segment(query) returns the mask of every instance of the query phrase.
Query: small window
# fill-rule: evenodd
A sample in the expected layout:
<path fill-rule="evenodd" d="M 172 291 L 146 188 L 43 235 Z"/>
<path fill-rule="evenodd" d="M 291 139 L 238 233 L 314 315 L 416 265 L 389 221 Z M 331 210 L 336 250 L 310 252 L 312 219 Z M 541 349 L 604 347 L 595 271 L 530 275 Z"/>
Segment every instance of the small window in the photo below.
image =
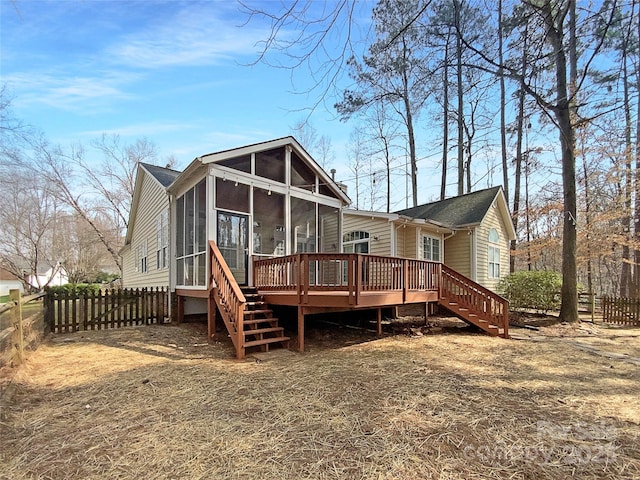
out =
<path fill-rule="evenodd" d="M 488 248 L 488 278 L 500 278 L 500 273 L 501 267 L 500 263 L 501 251 L 499 243 L 500 241 L 500 237 L 496 229 L 494 228 L 489 230 L 488 239 L 489 243 Z"/>
<path fill-rule="evenodd" d="M 136 271 L 140 273 L 147 273 L 147 241 L 145 240 L 139 244 L 136 251 Z"/>
<path fill-rule="evenodd" d="M 440 238 L 425 235 L 423 238 L 423 259 L 436 262 L 440 262 Z"/>
<path fill-rule="evenodd" d="M 353 231 L 343 235 L 343 253 L 358 253 L 369 254 L 369 242 L 370 236 L 368 232 L 364 231 Z"/>

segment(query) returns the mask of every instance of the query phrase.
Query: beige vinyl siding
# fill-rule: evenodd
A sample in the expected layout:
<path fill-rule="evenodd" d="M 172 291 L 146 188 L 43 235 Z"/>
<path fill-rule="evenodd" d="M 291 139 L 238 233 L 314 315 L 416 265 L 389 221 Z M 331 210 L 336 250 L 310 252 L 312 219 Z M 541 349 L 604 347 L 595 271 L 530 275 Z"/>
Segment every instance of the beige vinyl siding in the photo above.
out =
<path fill-rule="evenodd" d="M 488 278 L 488 251 L 489 243 L 488 239 L 489 231 L 492 227 L 496 229 L 500 238 L 500 243 L 498 245 L 500 249 L 500 277 L 502 278 L 508 274 L 509 268 L 509 244 L 506 229 L 498 210 L 495 206 L 491 206 L 484 220 L 477 230 L 477 281 L 487 288 L 494 290 L 500 279 Z"/>
<path fill-rule="evenodd" d="M 405 230 L 404 249 L 405 257 L 415 259 L 420 258 L 418 257 L 419 249 L 418 251 L 417 235 L 418 235 L 416 227 L 407 226 Z"/>
<path fill-rule="evenodd" d="M 168 197 L 164 189 L 148 174 L 144 172 L 142 178 L 142 184 L 133 227 L 131 242 L 123 252 L 123 286 L 127 288 L 160 287 L 169 285 L 169 268 L 158 270 L 156 261 L 157 239 L 156 221 L 159 214 L 169 207 Z M 138 246 L 146 240 L 147 246 L 147 273 L 137 271 L 136 254 Z"/>
<path fill-rule="evenodd" d="M 409 228 L 403 225 L 404 226 L 396 227 L 394 225 L 394 230 L 396 237 L 396 256 L 406 258 L 410 258 L 406 250 L 406 237 L 414 234 L 413 228 Z"/>
<path fill-rule="evenodd" d="M 457 231 L 455 234 L 446 240 L 444 249 L 445 251 L 444 263 L 461 274 L 470 277 L 471 275 L 471 245 L 470 245 L 472 237 L 467 231 Z"/>
<path fill-rule="evenodd" d="M 364 231 L 369 233 L 369 254 L 378 255 L 388 256 L 392 255 L 391 246 L 391 231 L 388 219 L 375 218 L 373 219 L 369 216 L 349 214 L 345 212 L 343 218 L 343 235 L 353 231 Z M 373 239 L 377 236 L 377 240 Z"/>

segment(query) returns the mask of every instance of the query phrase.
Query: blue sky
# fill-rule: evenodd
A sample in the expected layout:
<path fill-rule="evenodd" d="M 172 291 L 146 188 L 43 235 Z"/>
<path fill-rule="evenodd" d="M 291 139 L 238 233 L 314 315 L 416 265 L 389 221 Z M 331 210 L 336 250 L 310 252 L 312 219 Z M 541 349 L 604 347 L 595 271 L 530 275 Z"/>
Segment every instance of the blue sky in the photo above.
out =
<path fill-rule="evenodd" d="M 174 156 L 177 168 L 183 168 L 199 155 L 289 135 L 297 122 L 306 117 L 319 135 L 329 136 L 336 158 L 330 166 L 337 169 L 336 179 L 347 183 L 354 199 L 354 173 L 348 169 L 349 136 L 355 124 L 338 122 L 332 107 L 336 100 L 330 96 L 310 114 L 308 108 L 317 102 L 319 91 L 307 92 L 314 82 L 305 66 L 292 71 L 254 63 L 260 50 L 259 44 L 270 32 L 269 25 L 253 22 L 243 27 L 247 19 L 235 1 L 83 0 L 0 0 L 0 81 L 8 87 L 15 117 L 42 130 L 52 143 L 65 146 L 80 142 L 86 145 L 103 134 L 117 134 L 127 143 L 145 137 L 157 146 L 161 160 Z M 440 164 L 439 140 L 432 135 L 440 130 L 427 120 L 419 128 L 419 204 L 435 199 L 439 196 Z M 406 207 L 408 187 L 401 157 L 392 177 L 392 210 Z M 373 2 L 364 0 L 357 4 L 359 8 L 356 36 L 366 34 L 371 24 L 370 14 Z M 474 189 L 489 187 L 500 180 L 488 177 L 486 169 Z M 450 195 L 455 191 L 455 172 L 450 172 Z M 339 86 L 345 88 L 350 80 L 343 71 Z M 272 63 L 286 62 L 286 58 L 270 55 Z M 295 32 L 284 31 L 285 38 L 294 38 Z M 383 196 L 375 208 L 385 208 Z M 312 7 L 322 8 L 325 2 L 315 2 Z"/>
<path fill-rule="evenodd" d="M 175 155 L 179 167 L 184 167 L 195 157 L 202 154 L 291 134 L 293 125 L 309 113 L 302 111 L 316 99 L 303 93 L 311 84 L 299 71 L 292 77 L 290 71 L 261 65 L 247 66 L 257 58 L 258 42 L 268 35 L 268 27 L 252 23 L 249 28 L 240 28 L 246 19 L 233 1 L 85 1 L 1 0 L 1 81 L 8 86 L 15 116 L 41 129 L 52 142 L 65 145 L 76 142 L 89 142 L 104 133 L 117 133 L 127 142 L 144 136 L 158 146 L 161 157 Z M 320 135 L 328 135 L 332 140 L 339 170 L 350 127 L 344 127 L 328 109 L 318 108 L 311 114 L 310 121 Z"/>

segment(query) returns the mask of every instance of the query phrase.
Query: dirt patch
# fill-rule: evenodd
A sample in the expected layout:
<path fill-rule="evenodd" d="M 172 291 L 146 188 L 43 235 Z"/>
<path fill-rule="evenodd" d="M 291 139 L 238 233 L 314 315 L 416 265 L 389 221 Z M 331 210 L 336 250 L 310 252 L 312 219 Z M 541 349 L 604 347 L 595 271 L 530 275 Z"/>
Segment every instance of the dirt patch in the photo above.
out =
<path fill-rule="evenodd" d="M 637 366 L 598 356 L 574 346 L 577 336 L 549 336 L 550 341 L 514 341 L 472 333 L 467 329 L 419 335 L 407 331 L 378 339 L 370 330 L 308 326 L 307 353 L 252 356 L 243 361 L 234 360 L 232 344 L 222 333 L 216 343 L 206 344 L 204 325 L 145 327 L 57 336 L 37 350 L 15 374 L 13 400 L 2 406 L 5 418 L 0 424 L 2 478 L 96 479 L 101 478 L 198 479 L 213 478 L 260 479 L 340 479 L 513 478 L 517 479 L 596 478 L 634 479 L 640 477 L 640 375 Z M 638 348 L 638 338 L 629 335 L 627 348 Z"/>

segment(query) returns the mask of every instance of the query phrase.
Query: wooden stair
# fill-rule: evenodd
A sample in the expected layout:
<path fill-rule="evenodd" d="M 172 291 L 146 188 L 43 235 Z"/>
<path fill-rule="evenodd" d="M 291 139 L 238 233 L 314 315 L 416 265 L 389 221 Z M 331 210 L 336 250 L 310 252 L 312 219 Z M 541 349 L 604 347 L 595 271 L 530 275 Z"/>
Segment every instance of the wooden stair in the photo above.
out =
<path fill-rule="evenodd" d="M 455 301 L 451 301 L 445 297 L 440 299 L 439 304 L 453 313 L 467 323 L 476 326 L 490 335 L 495 336 L 505 337 L 506 339 L 504 329 L 492 323 L 481 314 L 483 313 L 475 313 L 468 308 L 461 306 Z"/>
<path fill-rule="evenodd" d="M 283 348 L 289 348 L 290 337 L 284 336 L 284 328 L 278 325 L 278 318 L 273 316 L 273 312 L 266 303 L 263 298 L 254 287 L 240 287 L 246 299 L 243 323 L 243 345 L 245 349 L 253 347 L 260 347 L 260 351 L 267 352 L 272 346 L 279 346 Z"/>
<path fill-rule="evenodd" d="M 439 304 L 453 313 L 466 322 L 479 328 L 490 335 L 509 339 L 508 328 L 508 315 L 509 309 L 507 300 L 476 282 L 442 264 L 441 269 Z"/>

